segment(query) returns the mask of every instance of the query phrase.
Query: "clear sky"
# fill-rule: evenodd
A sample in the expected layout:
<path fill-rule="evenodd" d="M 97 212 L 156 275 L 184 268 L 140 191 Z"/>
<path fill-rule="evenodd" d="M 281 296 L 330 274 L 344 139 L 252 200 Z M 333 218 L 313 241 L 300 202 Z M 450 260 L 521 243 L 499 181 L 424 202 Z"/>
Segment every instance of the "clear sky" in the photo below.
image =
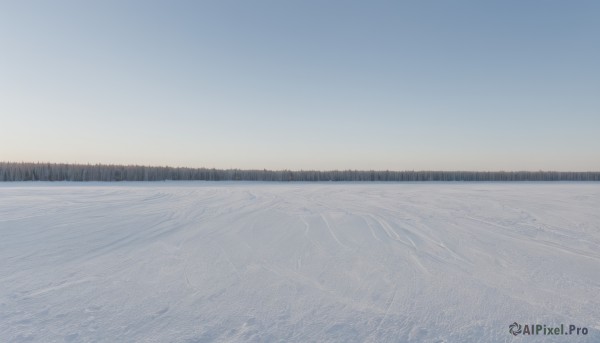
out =
<path fill-rule="evenodd" d="M 226 168 L 309 169 L 331 169 L 562 170 L 600 170 L 600 1 L 226 1 L 5 1 L 0 4 L 0 161 L 24 161 L 139 164 Z"/>

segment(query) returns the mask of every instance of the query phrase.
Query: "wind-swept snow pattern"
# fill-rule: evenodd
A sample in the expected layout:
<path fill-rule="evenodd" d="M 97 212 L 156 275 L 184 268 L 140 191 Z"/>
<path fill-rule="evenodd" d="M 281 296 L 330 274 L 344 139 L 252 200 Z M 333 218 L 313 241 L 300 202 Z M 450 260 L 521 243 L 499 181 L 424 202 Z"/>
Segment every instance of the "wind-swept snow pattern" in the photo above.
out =
<path fill-rule="evenodd" d="M 0 185 L 0 342 L 237 342 L 241 341 L 266 342 L 600 342 L 600 184 L 592 183 L 280 183 L 142 182 L 134 183 L 9 183 Z M 524 336 L 518 329 L 528 324 L 585 326 L 588 335 Z"/>

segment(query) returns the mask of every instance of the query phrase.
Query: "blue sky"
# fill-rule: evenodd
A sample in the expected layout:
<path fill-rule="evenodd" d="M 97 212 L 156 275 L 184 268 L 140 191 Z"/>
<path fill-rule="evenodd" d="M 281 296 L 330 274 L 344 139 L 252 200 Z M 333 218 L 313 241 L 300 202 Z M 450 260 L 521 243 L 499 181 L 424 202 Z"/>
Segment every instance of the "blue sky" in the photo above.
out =
<path fill-rule="evenodd" d="M 96 1 L 13 1 L 0 4 L 0 160 L 168 165 L 192 167 L 298 169 L 600 170 L 600 2 L 594 1 Z"/>

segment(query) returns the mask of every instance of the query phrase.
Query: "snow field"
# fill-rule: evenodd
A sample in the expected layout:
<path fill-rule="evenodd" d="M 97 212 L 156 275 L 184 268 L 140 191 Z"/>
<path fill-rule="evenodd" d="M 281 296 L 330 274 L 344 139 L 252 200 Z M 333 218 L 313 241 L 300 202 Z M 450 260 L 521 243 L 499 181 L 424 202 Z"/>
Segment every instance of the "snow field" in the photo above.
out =
<path fill-rule="evenodd" d="M 0 183 L 0 341 L 7 342 L 255 342 L 599 342 L 600 334 L 600 183 L 375 183 L 127 182 L 121 183 Z M 554 325 L 573 324 L 589 328 L 586 336 L 511 336 L 507 327 L 514 322 Z"/>

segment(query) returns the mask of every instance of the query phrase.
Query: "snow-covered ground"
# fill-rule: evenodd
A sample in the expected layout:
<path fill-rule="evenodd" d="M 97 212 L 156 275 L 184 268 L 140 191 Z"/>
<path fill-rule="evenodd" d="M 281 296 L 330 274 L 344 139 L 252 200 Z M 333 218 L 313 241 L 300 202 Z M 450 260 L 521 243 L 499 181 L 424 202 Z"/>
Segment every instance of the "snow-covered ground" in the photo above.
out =
<path fill-rule="evenodd" d="M 212 341 L 303 342 L 600 342 L 600 183 L 256 183 L 164 182 L 154 183 L 0 183 L 0 342 L 208 342 Z M 589 329 L 586 336 L 511 336 L 507 327 L 515 321 L 522 324 L 575 325 Z"/>

